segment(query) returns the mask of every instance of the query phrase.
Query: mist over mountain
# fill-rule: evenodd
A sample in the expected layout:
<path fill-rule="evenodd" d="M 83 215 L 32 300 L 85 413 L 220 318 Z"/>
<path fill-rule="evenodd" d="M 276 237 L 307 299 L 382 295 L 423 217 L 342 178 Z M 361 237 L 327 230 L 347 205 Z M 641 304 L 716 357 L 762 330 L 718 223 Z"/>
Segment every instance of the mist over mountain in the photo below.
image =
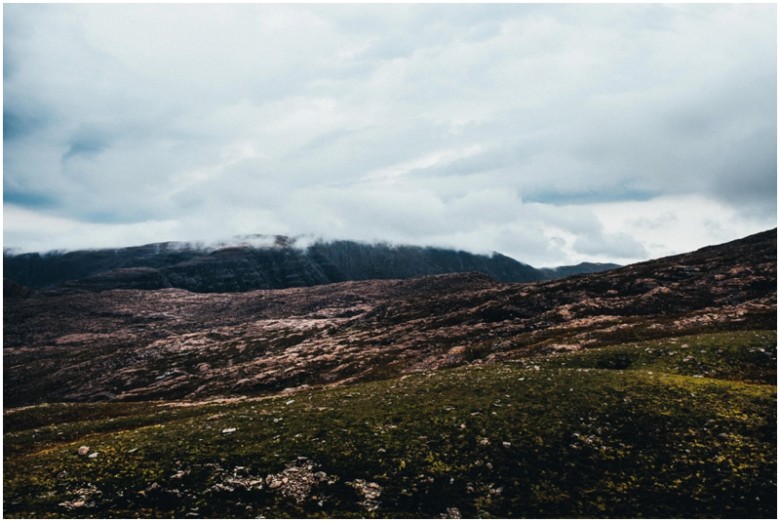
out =
<path fill-rule="evenodd" d="M 167 242 L 127 248 L 20 254 L 4 253 L 4 277 L 18 284 L 34 288 L 45 288 L 61 286 L 94 290 L 179 288 L 199 292 L 228 292 L 313 286 L 348 281 L 379 279 L 403 279 L 428 275 L 468 272 L 481 272 L 501 282 L 532 282 L 617 268 L 614 264 L 583 263 L 579 265 L 538 269 L 498 253 L 488 256 L 450 249 L 381 243 L 369 244 L 352 241 L 313 242 L 308 244 L 286 236 L 256 236 L 241 237 L 237 241 L 214 244 Z"/>

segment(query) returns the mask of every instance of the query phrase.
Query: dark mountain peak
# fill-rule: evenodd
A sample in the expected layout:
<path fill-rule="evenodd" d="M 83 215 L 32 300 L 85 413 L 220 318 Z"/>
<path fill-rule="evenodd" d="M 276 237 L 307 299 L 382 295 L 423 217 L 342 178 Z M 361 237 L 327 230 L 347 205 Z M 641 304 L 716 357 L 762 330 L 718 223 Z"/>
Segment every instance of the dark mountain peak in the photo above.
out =
<path fill-rule="evenodd" d="M 612 263 L 603 263 L 584 262 L 574 265 L 569 265 L 550 268 L 542 268 L 538 269 L 543 275 L 545 279 L 557 279 L 581 274 L 596 273 L 620 268 L 622 266 Z"/>

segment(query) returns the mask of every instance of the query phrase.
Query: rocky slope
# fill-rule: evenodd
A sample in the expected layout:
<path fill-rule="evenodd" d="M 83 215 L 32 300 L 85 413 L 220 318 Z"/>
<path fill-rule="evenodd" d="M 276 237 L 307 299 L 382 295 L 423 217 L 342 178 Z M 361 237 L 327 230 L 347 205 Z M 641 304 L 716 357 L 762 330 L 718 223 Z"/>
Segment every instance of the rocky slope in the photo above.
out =
<path fill-rule="evenodd" d="M 6 281 L 4 315 L 4 385 L 5 407 L 44 402 L 200 398 L 225 395 L 264 394 L 301 386 L 329 386 L 377 379 L 454 366 L 517 359 L 549 353 L 570 352 L 614 343 L 715 330 L 775 329 L 776 325 L 776 229 L 737 241 L 678 256 L 633 265 L 607 272 L 527 284 L 506 284 L 477 273 L 439 275 L 405 280 L 370 280 L 309 287 L 232 293 L 192 293 L 181 289 L 88 291 L 78 288 L 34 292 Z M 155 278 L 155 273 L 142 269 L 130 279 Z"/>
<path fill-rule="evenodd" d="M 298 248 L 294 239 L 280 236 L 274 238 L 254 237 L 255 241 L 264 239 L 265 245 L 247 242 L 231 246 L 208 247 L 183 243 L 161 243 L 137 247 L 41 254 L 4 255 L 4 277 L 19 284 L 36 288 L 62 286 L 89 290 L 178 288 L 198 292 L 227 292 L 312 286 L 340 282 L 379 279 L 398 279 L 448 273 L 481 272 L 503 282 L 525 282 L 545 280 L 580 273 L 597 272 L 617 267 L 617 265 L 588 263 L 567 267 L 537 269 L 497 253 L 487 256 L 446 249 L 378 244 L 370 245 L 348 241 L 318 242 L 306 248 Z"/>

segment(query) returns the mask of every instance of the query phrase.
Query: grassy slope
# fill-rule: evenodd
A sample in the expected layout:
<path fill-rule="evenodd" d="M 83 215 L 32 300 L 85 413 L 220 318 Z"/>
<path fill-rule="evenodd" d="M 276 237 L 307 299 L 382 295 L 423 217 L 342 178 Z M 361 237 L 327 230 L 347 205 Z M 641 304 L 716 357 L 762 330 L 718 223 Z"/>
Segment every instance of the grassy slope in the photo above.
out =
<path fill-rule="evenodd" d="M 465 517 L 776 517 L 776 332 L 731 332 L 634 343 L 507 364 L 470 367 L 328 390 L 303 391 L 294 395 L 185 407 L 162 403 L 46 405 L 7 412 L 4 416 L 4 513 L 6 517 L 248 517 L 325 516 L 436 517 L 454 507 Z M 77 456 L 80 445 L 88 445 L 97 458 Z"/>

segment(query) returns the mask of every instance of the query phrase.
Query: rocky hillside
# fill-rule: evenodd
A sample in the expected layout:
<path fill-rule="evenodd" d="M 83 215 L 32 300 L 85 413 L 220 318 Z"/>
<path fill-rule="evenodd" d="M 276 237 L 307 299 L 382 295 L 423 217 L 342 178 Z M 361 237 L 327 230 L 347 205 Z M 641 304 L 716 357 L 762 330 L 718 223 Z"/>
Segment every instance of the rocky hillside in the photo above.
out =
<path fill-rule="evenodd" d="M 376 280 L 234 294 L 200 294 L 178 289 L 87 291 L 77 288 L 33 293 L 16 285 L 7 285 L 4 312 L 4 390 L 6 407 L 54 401 L 80 401 L 205 398 L 213 396 L 271 393 L 302 386 L 337 385 L 482 362 L 511 360 L 542 354 L 574 351 L 621 342 L 719 330 L 776 328 L 776 229 L 740 240 L 687 254 L 628 266 L 607 272 L 527 284 L 505 284 L 478 273 L 440 275 L 404 280 Z"/>
<path fill-rule="evenodd" d="M 178 288 L 198 292 L 227 292 L 312 286 L 339 282 L 381 279 L 399 279 L 448 273 L 481 272 L 503 282 L 529 282 L 612 269 L 619 265 L 588 263 L 567 267 L 537 269 L 497 253 L 487 256 L 446 249 L 378 244 L 371 245 L 348 241 L 318 242 L 305 248 L 298 248 L 294 239 L 280 236 L 265 239 L 265 247 L 246 242 L 230 246 L 208 247 L 182 243 L 161 243 L 129 248 L 14 255 L 4 253 L 4 278 L 25 286 L 40 288 L 63 286 L 89 290 Z"/>

